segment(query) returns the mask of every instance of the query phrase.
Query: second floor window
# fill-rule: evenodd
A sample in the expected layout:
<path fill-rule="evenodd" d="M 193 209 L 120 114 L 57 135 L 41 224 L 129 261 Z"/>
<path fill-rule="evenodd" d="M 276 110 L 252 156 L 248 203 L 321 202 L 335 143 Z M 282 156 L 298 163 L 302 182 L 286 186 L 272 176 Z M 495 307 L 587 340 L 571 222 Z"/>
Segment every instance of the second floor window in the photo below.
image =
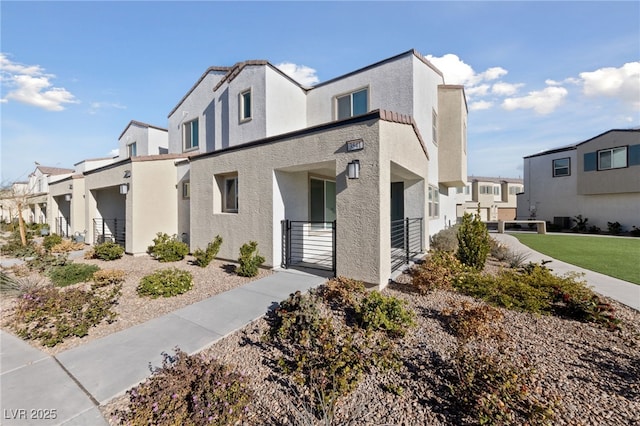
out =
<path fill-rule="evenodd" d="M 251 90 L 247 90 L 242 92 L 240 96 L 240 120 L 243 121 L 247 120 L 252 119 Z"/>
<path fill-rule="evenodd" d="M 368 89 L 365 88 L 348 94 L 336 97 L 336 101 L 337 119 L 339 120 L 366 113 L 368 109 Z"/>
<path fill-rule="evenodd" d="M 615 148 L 598 151 L 598 169 L 601 170 L 621 168 L 627 167 L 627 147 L 618 147 Z"/>
<path fill-rule="evenodd" d="M 184 151 L 199 147 L 198 119 L 191 121 L 183 124 L 183 129 Z"/>
<path fill-rule="evenodd" d="M 437 114 L 434 109 L 433 111 L 432 109 L 432 140 L 435 145 L 439 144 L 438 143 L 438 125 L 437 127 L 438 118 Z"/>
<path fill-rule="evenodd" d="M 559 159 L 553 159 L 553 177 L 557 177 L 568 176 L 570 175 L 570 158 L 563 158 Z"/>
<path fill-rule="evenodd" d="M 133 143 L 132 143 L 127 146 L 128 156 L 129 157 L 135 157 L 137 154 L 137 143 L 135 142 Z"/>
<path fill-rule="evenodd" d="M 480 185 L 479 188 L 479 194 L 481 194 L 485 195 L 489 194 L 489 195 L 493 193 L 493 186 L 485 185 Z"/>

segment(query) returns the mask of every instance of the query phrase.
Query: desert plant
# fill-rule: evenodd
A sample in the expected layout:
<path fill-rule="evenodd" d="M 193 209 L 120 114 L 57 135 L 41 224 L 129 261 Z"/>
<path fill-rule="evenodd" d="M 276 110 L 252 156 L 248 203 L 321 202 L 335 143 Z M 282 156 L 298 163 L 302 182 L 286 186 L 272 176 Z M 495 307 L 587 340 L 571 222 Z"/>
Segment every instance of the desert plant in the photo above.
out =
<path fill-rule="evenodd" d="M 66 253 L 60 254 L 38 253 L 38 255 L 32 259 L 28 260 L 25 265 L 31 270 L 39 272 L 48 275 L 48 274 L 52 268 L 68 264 L 68 256 Z"/>
<path fill-rule="evenodd" d="M 450 288 L 454 280 L 467 269 L 458 259 L 454 253 L 446 251 L 432 251 L 424 262 L 416 266 L 410 270 L 413 285 L 416 291 L 422 294 L 428 293 L 436 289 L 446 289 Z"/>
<path fill-rule="evenodd" d="M 587 230 L 588 218 L 584 218 L 581 214 L 578 215 L 571 219 L 575 224 L 575 225 L 572 229 L 573 231 L 578 232 L 586 232 Z"/>
<path fill-rule="evenodd" d="M 92 258 L 94 258 L 106 261 L 110 261 L 120 259 L 124 254 L 124 248 L 120 245 L 114 242 L 108 241 L 103 243 L 95 245 L 93 248 Z"/>
<path fill-rule="evenodd" d="M 115 411 L 114 415 L 122 424 L 185 425 L 230 425 L 241 424 L 247 414 L 249 404 L 254 397 L 246 378 L 229 367 L 215 360 L 208 360 L 199 355 L 189 355 L 177 348 L 173 356 L 163 353 L 162 367 L 156 370 L 148 380 L 128 391 L 129 401 L 127 409 Z"/>
<path fill-rule="evenodd" d="M 192 276 L 189 272 L 175 268 L 160 270 L 153 273 L 142 278 L 136 290 L 140 296 L 149 296 L 153 298 L 161 297 L 169 297 L 182 294 L 191 289 L 193 285 L 192 280 Z"/>
<path fill-rule="evenodd" d="M 88 334 L 90 328 L 105 320 L 109 322 L 115 321 L 116 314 L 111 308 L 116 304 L 121 292 L 122 285 L 118 285 L 109 288 L 87 291 L 78 288 L 62 289 L 51 287 L 38 288 L 22 295 L 18 300 L 11 325 L 19 337 L 30 340 L 39 340 L 41 344 L 52 347 L 62 342 L 67 338 L 73 336 L 82 337 Z"/>
<path fill-rule="evenodd" d="M 81 250 L 85 247 L 84 243 L 76 243 L 67 239 L 55 245 L 50 249 L 51 253 L 67 253 L 73 251 Z"/>
<path fill-rule="evenodd" d="M 476 338 L 489 338 L 494 341 L 501 341 L 505 336 L 502 330 L 501 323 L 504 316 L 500 310 L 487 304 L 473 304 L 469 302 L 453 303 L 452 308 L 443 310 L 443 315 L 446 320 L 447 326 L 454 336 L 464 343 Z"/>
<path fill-rule="evenodd" d="M 319 290 L 319 292 L 325 301 L 343 308 L 350 307 L 354 307 L 359 297 L 365 293 L 365 287 L 363 282 L 343 277 L 336 277 L 326 282 Z"/>
<path fill-rule="evenodd" d="M 406 333 L 407 329 L 415 325 L 414 318 L 415 314 L 411 310 L 407 309 L 404 302 L 392 296 L 385 296 L 377 291 L 372 291 L 363 298 L 360 304 L 356 308 L 356 317 L 359 325 L 366 330 L 381 330 L 391 337 L 403 337 Z"/>
<path fill-rule="evenodd" d="M 466 213 L 462 217 L 462 222 L 458 230 L 457 236 L 458 240 L 458 248 L 456 255 L 463 264 L 479 270 L 483 269 L 488 255 L 490 251 L 490 239 L 486 225 L 480 219 L 479 214 L 473 215 Z"/>
<path fill-rule="evenodd" d="M 640 237 L 640 228 L 636 227 L 637 226 L 632 226 L 632 228 L 630 232 L 631 236 L 638 237 Z"/>
<path fill-rule="evenodd" d="M 208 266 L 211 261 L 216 257 L 220 249 L 220 247 L 223 241 L 221 236 L 217 235 L 214 240 L 208 243 L 206 250 L 198 249 L 194 251 L 193 255 L 196 259 L 194 263 L 199 266 L 204 268 Z"/>
<path fill-rule="evenodd" d="M 257 241 L 250 241 L 249 243 L 245 243 L 240 249 L 240 256 L 238 260 L 239 264 L 240 264 L 236 271 L 238 275 L 246 277 L 255 277 L 258 273 L 258 268 L 265 262 L 265 258 L 258 253 L 257 248 Z"/>
<path fill-rule="evenodd" d="M 63 287 L 81 282 L 89 281 L 92 277 L 94 273 L 100 269 L 98 266 L 94 265 L 75 263 L 71 263 L 52 267 L 48 274 L 53 284 L 59 287 Z"/>
<path fill-rule="evenodd" d="M 11 276 L 0 270 L 0 294 L 10 296 L 20 296 L 42 285 L 42 279 L 32 277 L 30 276 L 18 277 Z"/>
<path fill-rule="evenodd" d="M 170 237 L 168 234 L 159 232 L 153 240 L 153 245 L 148 247 L 148 253 L 160 262 L 173 262 L 182 260 L 189 253 L 189 248 L 187 244 L 178 240 L 176 235 Z"/>
<path fill-rule="evenodd" d="M 93 281 L 92 288 L 98 288 L 110 285 L 114 285 L 119 284 L 124 282 L 125 278 L 125 272 L 121 270 L 99 270 L 94 272 L 92 277 Z"/>
<path fill-rule="evenodd" d="M 61 243 L 63 241 L 61 236 L 57 234 L 53 233 L 49 235 L 47 235 L 43 238 L 43 242 L 42 244 L 44 248 L 47 252 L 50 252 L 52 248 L 56 245 Z"/>
<path fill-rule="evenodd" d="M 616 221 L 617 222 L 607 222 L 608 230 L 609 233 L 613 235 L 619 235 L 622 231 L 622 226 L 620 223 Z"/>
<path fill-rule="evenodd" d="M 442 230 L 430 237 L 430 248 L 433 250 L 446 251 L 455 252 L 458 248 L 458 243 L 457 234 L 459 226 L 455 224 L 455 226 L 447 228 Z"/>

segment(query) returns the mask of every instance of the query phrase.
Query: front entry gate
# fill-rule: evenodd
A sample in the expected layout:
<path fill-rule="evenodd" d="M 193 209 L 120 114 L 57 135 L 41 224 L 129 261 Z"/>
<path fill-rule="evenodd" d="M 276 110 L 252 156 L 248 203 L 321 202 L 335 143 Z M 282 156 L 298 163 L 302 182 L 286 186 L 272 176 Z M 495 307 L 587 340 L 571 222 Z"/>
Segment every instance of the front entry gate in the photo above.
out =
<path fill-rule="evenodd" d="M 294 266 L 332 271 L 335 276 L 336 271 L 336 221 L 330 222 L 308 221 L 300 221 L 282 220 L 282 268 L 289 268 Z"/>
<path fill-rule="evenodd" d="M 404 265 L 409 264 L 412 257 L 423 252 L 423 222 L 422 218 L 406 218 L 397 220 L 391 221 L 391 265 L 392 271 L 396 271 Z"/>

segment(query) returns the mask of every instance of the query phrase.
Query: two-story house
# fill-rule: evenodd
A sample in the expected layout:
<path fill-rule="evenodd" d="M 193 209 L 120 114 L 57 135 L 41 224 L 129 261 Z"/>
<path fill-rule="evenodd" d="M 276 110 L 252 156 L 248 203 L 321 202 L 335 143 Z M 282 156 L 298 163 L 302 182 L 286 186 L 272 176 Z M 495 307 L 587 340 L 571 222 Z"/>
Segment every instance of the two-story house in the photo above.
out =
<path fill-rule="evenodd" d="M 475 214 L 479 212 L 482 221 L 515 220 L 517 213 L 517 194 L 523 192 L 523 180 L 518 178 L 487 177 L 469 176 L 467 179 L 468 182 L 466 186 L 457 188 L 459 210 L 458 215 L 459 217 L 466 213 Z"/>
<path fill-rule="evenodd" d="M 27 222 L 38 223 L 48 223 L 48 212 L 49 190 L 50 185 L 69 176 L 73 173 L 72 169 L 44 166 L 37 164 L 36 168 L 29 176 L 26 203 L 28 207 L 28 217 L 24 218 Z"/>
<path fill-rule="evenodd" d="M 518 196 L 518 219 L 527 219 L 533 217 L 544 220 L 563 228 L 569 228 L 574 225 L 573 220 L 578 214 L 588 219 L 588 225 L 607 230 L 607 222 L 619 222 L 627 231 L 633 226 L 640 227 L 640 129 L 613 129 L 582 142 L 550 150 L 524 157 L 524 193 Z"/>

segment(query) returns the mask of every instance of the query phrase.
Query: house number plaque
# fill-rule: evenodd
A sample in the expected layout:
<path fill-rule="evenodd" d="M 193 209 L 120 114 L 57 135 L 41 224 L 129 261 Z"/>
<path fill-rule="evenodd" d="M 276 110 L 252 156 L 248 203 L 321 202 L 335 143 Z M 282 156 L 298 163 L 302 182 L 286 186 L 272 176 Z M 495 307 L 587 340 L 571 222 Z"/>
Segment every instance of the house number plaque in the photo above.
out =
<path fill-rule="evenodd" d="M 356 151 L 364 149 L 364 143 L 363 139 L 358 139 L 356 140 L 348 141 L 346 142 L 347 148 L 347 152 Z"/>

